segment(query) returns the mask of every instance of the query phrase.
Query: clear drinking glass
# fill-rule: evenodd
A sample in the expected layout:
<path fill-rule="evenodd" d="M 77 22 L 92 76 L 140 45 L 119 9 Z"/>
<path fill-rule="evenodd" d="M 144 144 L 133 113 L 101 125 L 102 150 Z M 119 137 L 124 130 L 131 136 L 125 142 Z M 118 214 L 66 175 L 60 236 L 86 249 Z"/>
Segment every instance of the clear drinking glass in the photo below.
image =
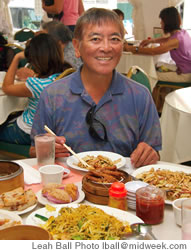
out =
<path fill-rule="evenodd" d="M 185 240 L 191 240 L 191 198 L 189 198 L 184 200 L 183 200 L 181 204 L 181 211 L 182 227 L 182 239 Z"/>
<path fill-rule="evenodd" d="M 37 163 L 39 167 L 41 166 L 53 164 L 55 163 L 55 136 L 51 135 L 44 134 L 40 134 L 35 136 L 35 149 L 36 151 Z"/>

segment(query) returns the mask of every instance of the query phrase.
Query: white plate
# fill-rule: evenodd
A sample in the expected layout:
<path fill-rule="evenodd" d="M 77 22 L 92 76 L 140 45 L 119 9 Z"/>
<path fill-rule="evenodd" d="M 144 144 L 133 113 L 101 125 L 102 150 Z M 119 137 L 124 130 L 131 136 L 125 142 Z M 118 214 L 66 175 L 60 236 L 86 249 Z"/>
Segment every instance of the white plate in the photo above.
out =
<path fill-rule="evenodd" d="M 128 224 L 139 223 L 143 223 L 143 221 L 138 217 L 128 212 L 118 209 L 106 206 L 94 205 L 90 205 L 101 209 L 108 214 L 111 215 L 115 216 L 116 218 L 122 221 L 127 221 L 130 223 Z M 35 217 L 35 214 L 38 214 L 49 218 L 51 216 L 57 216 L 59 211 L 61 208 L 62 207 L 69 207 L 76 208 L 80 205 L 78 204 L 73 204 L 69 205 L 65 204 L 67 205 L 58 206 L 54 206 L 56 209 L 56 211 L 51 212 L 47 211 L 47 210 L 45 207 L 37 210 L 33 212 L 28 216 L 26 220 L 26 224 L 33 225 L 37 226 L 42 225 L 42 220 Z"/>
<path fill-rule="evenodd" d="M 77 155 L 81 158 L 82 158 L 88 155 L 97 157 L 95 156 L 101 155 L 107 157 L 111 160 L 114 161 L 119 159 L 120 157 L 121 159 L 121 161 L 116 164 L 116 167 L 119 168 L 123 167 L 126 163 L 126 159 L 122 156 L 119 154 L 111 152 L 105 151 L 89 151 L 85 152 L 79 153 Z M 67 158 L 66 164 L 70 167 L 74 169 L 75 169 L 88 172 L 88 169 L 82 168 L 77 166 L 77 165 L 79 161 L 75 156 L 71 156 Z"/>
<path fill-rule="evenodd" d="M 21 215 L 31 211 L 37 206 L 37 203 L 21 211 L 12 211 L 18 215 Z"/>
<path fill-rule="evenodd" d="M 14 212 L 9 211 L 1 209 L 0 210 L 0 219 L 9 219 L 11 221 L 16 221 L 21 223 L 22 224 L 23 224 L 22 221 L 21 217 Z M 6 228 L 9 226 L 7 225 L 6 227 L 0 226 L 0 230 L 4 228 Z"/>
<path fill-rule="evenodd" d="M 37 198 L 39 203 L 43 204 L 41 205 L 45 205 L 47 204 L 55 206 L 55 205 L 58 206 L 63 206 L 63 204 L 56 204 L 52 202 L 47 199 L 42 194 L 42 190 L 40 190 L 40 191 L 36 193 Z M 70 203 L 67 204 L 70 204 L 79 203 L 83 201 L 85 197 L 85 193 L 81 190 L 80 185 L 76 184 L 74 185 L 78 186 L 79 196 L 80 197 L 76 200 Z"/>
<path fill-rule="evenodd" d="M 152 168 L 154 168 L 154 170 L 161 169 L 173 171 L 175 172 L 177 171 L 181 172 L 180 171 L 191 174 L 191 168 L 186 166 L 177 166 L 169 164 L 169 165 L 160 164 L 156 164 L 154 165 L 150 165 L 136 169 L 132 174 L 132 176 L 136 177 L 138 174 L 148 171 Z M 165 204 L 169 204 L 172 205 L 172 201 L 168 200 L 165 200 Z"/>

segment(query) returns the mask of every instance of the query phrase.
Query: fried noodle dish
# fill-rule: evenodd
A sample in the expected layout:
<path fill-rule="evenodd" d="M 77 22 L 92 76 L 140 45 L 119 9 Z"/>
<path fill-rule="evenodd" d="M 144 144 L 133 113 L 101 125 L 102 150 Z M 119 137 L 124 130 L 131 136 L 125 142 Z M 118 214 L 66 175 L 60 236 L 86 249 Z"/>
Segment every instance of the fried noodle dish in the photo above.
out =
<path fill-rule="evenodd" d="M 118 159 L 114 161 L 111 160 L 107 157 L 101 155 L 95 156 L 97 157 L 88 155 L 82 158 L 86 163 L 92 167 L 90 170 L 92 170 L 100 168 L 109 167 L 113 166 L 122 160 L 121 159 L 121 158 Z M 82 168 L 86 168 L 87 170 L 87 167 L 80 162 L 78 162 L 77 166 Z"/>
<path fill-rule="evenodd" d="M 102 210 L 98 208 L 92 206 L 86 205 L 80 205 L 78 208 L 66 207 L 61 208 L 57 217 L 51 216 L 48 220 L 42 227 L 48 231 L 52 235 L 54 240 L 116 240 L 121 238 L 124 234 L 131 233 L 131 229 L 128 222 L 123 222 L 119 220 L 113 216 L 107 214 Z"/>
<path fill-rule="evenodd" d="M 137 178 L 152 185 L 159 187 L 166 191 L 166 195 L 167 199 L 172 201 L 179 198 L 191 198 L 191 174 L 186 173 L 177 171 L 175 172 L 168 170 L 160 169 L 154 170 L 154 168 L 152 168 L 148 171 L 146 171 L 137 175 L 136 178 Z"/>

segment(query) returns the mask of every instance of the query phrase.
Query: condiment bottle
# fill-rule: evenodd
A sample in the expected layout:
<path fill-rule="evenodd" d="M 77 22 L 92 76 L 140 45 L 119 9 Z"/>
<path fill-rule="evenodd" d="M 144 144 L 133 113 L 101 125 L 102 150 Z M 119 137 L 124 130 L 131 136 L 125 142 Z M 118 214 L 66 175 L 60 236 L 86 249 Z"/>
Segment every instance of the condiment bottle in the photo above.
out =
<path fill-rule="evenodd" d="M 150 185 L 148 185 L 148 186 L 140 188 L 136 191 L 136 215 L 140 218 L 147 224 L 158 224 L 162 222 L 163 221 L 164 213 L 164 205 L 165 195 L 165 191 L 154 186 Z"/>
<path fill-rule="evenodd" d="M 117 208 L 123 210 L 127 211 L 127 191 L 125 187 L 124 183 L 116 182 L 114 182 L 109 189 L 109 201 L 108 205 L 111 207 Z"/>

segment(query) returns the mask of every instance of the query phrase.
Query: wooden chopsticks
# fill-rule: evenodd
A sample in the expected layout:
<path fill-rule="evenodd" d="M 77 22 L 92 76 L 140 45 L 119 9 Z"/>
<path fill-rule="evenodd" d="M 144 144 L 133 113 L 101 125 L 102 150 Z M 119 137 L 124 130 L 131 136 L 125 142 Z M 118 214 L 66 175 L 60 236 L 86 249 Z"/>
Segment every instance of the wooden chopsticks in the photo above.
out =
<path fill-rule="evenodd" d="M 75 156 L 82 164 L 86 166 L 88 170 L 93 168 L 89 165 L 82 159 L 68 146 L 64 143 L 63 146 L 65 146 L 71 154 Z M 46 131 L 51 134 L 55 136 L 57 135 L 50 129 L 45 125 L 44 127 L 45 131 Z"/>

